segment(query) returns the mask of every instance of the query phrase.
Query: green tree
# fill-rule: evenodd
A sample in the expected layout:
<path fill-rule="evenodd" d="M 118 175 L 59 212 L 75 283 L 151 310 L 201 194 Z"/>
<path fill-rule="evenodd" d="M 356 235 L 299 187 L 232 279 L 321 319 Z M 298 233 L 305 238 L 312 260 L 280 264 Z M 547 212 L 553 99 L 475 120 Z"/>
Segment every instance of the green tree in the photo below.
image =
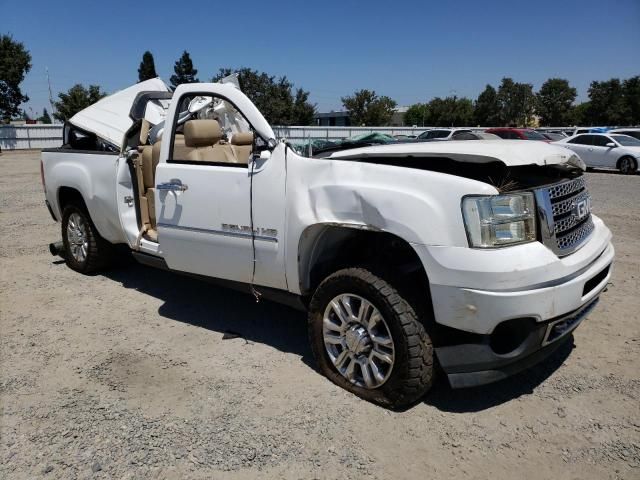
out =
<path fill-rule="evenodd" d="M 309 93 L 300 88 L 297 88 L 293 105 L 292 119 L 294 125 L 303 126 L 313 125 L 316 107 L 308 101 Z"/>
<path fill-rule="evenodd" d="M 236 70 L 229 68 L 221 68 L 217 74 L 213 77 L 212 81 L 216 82 L 233 73 L 238 73 L 238 78 L 242 91 L 258 108 L 271 125 L 308 125 L 312 124 L 316 109 L 315 105 L 309 102 L 309 92 L 299 88 L 293 93 L 293 84 L 285 76 L 277 78 L 272 75 L 248 68 L 243 68 Z"/>
<path fill-rule="evenodd" d="M 609 80 L 600 82 L 596 81 L 591 82 L 588 92 L 590 101 L 590 119 L 594 124 L 603 125 L 625 125 L 629 120 L 631 111 L 625 100 L 622 83 L 616 77 Z"/>
<path fill-rule="evenodd" d="M 52 122 L 52 120 L 46 108 L 45 109 L 44 107 L 42 116 L 37 119 L 44 124 L 51 124 Z"/>
<path fill-rule="evenodd" d="M 628 79 L 623 82 L 623 96 L 629 113 L 629 117 L 626 123 L 632 125 L 640 124 L 640 76 L 635 76 Z"/>
<path fill-rule="evenodd" d="M 138 70 L 139 82 L 155 78 L 158 76 L 155 69 L 155 65 L 153 56 L 150 51 L 145 51 L 142 57 L 142 60 L 139 66 Z"/>
<path fill-rule="evenodd" d="M 551 78 L 544 82 L 536 96 L 536 111 L 541 118 L 541 124 L 549 126 L 567 126 L 570 122 L 572 105 L 575 100 L 577 92 L 576 89 L 570 86 L 568 80 L 557 78 Z"/>
<path fill-rule="evenodd" d="M 487 84 L 484 90 L 480 94 L 477 99 L 474 106 L 474 122 L 476 125 L 487 126 L 497 126 L 501 124 L 500 109 L 498 102 L 497 92 L 493 86 Z"/>
<path fill-rule="evenodd" d="M 570 114 L 570 122 L 568 123 L 578 126 L 590 126 L 594 124 L 591 118 L 591 107 L 590 102 L 583 102 L 572 107 Z"/>
<path fill-rule="evenodd" d="M 397 102 L 386 96 L 378 96 L 375 91 L 363 89 L 355 92 L 352 96 L 342 97 L 342 102 L 345 109 L 349 111 L 351 120 L 354 125 L 361 126 L 381 126 L 388 125 L 391 119 Z"/>
<path fill-rule="evenodd" d="M 463 126 L 467 126 L 473 124 L 473 103 L 470 99 L 453 96 L 444 98 L 436 97 L 429 102 L 427 112 L 427 125 L 440 127 Z"/>
<path fill-rule="evenodd" d="M 426 124 L 426 120 L 428 117 L 428 105 L 425 103 L 417 103 L 409 107 L 405 113 L 404 118 L 404 124 L 410 126 L 420 126 L 424 127 Z"/>
<path fill-rule="evenodd" d="M 533 92 L 533 86 L 529 84 L 514 82 L 513 79 L 505 77 L 502 81 L 497 93 L 497 99 L 500 110 L 501 120 L 502 124 L 508 126 L 525 126 L 529 124 L 534 111 L 535 103 L 535 96 Z"/>
<path fill-rule="evenodd" d="M 22 43 L 16 41 L 9 35 L 0 35 L 0 121 L 8 122 L 11 118 L 20 115 L 19 105 L 29 100 L 28 96 L 24 95 L 20 89 L 20 85 L 31 68 L 31 56 Z"/>
<path fill-rule="evenodd" d="M 65 93 L 59 93 L 59 101 L 55 102 L 56 111 L 53 116 L 60 121 L 66 121 L 75 115 L 75 114 L 106 96 L 106 93 L 102 92 L 99 86 L 95 85 L 91 85 L 87 88 L 80 84 L 76 84 Z"/>
<path fill-rule="evenodd" d="M 195 69 L 189 53 L 185 50 L 179 60 L 176 61 L 174 65 L 174 70 L 175 74 L 170 77 L 170 81 L 174 88 L 181 84 L 190 83 L 195 83 L 199 82 L 198 78 L 196 77 L 198 70 Z"/>

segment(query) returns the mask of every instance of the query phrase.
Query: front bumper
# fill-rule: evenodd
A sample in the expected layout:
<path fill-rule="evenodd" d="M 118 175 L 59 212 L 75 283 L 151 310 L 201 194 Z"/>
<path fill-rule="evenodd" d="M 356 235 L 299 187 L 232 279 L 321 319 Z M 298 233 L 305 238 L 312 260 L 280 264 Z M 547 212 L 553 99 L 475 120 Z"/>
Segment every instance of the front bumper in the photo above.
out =
<path fill-rule="evenodd" d="M 614 253 L 610 232 L 601 220 L 594 216 L 595 229 L 587 242 L 573 254 L 560 258 L 539 242 L 497 250 L 480 250 L 451 247 L 414 246 L 428 274 L 436 329 L 434 343 L 439 362 L 454 388 L 479 385 L 496 381 L 529 367 L 551 354 L 592 309 L 611 278 Z"/>
<path fill-rule="evenodd" d="M 516 318 L 531 318 L 540 323 L 576 310 L 597 296 L 610 279 L 614 252 L 610 232 L 601 220 L 594 216 L 595 229 L 591 237 L 582 248 L 569 256 L 560 258 L 539 242 L 501 249 L 487 250 L 453 247 L 414 246 L 428 275 L 435 323 L 475 334 L 491 334 L 499 323 Z M 597 278 L 608 267 L 607 276 Z M 598 279 L 597 285 L 592 285 L 594 277 Z"/>
<path fill-rule="evenodd" d="M 452 388 L 462 388 L 478 386 L 499 381 L 533 366 L 548 357 L 559 347 L 567 341 L 571 333 L 594 308 L 599 299 L 597 297 L 575 311 L 557 318 L 541 323 L 530 323 L 528 331 L 519 345 L 512 351 L 502 354 L 495 352 L 490 336 L 486 336 L 478 343 L 469 343 L 436 348 L 436 352 L 440 365 L 446 374 Z"/>

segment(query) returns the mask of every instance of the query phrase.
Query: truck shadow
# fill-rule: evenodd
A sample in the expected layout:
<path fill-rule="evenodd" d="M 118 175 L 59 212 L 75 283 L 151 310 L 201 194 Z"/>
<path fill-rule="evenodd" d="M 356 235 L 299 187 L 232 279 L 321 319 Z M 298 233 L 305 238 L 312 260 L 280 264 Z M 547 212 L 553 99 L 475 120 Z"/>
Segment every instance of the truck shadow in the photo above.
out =
<path fill-rule="evenodd" d="M 140 265 L 132 261 L 130 265 L 120 267 L 104 273 L 107 278 L 120 283 L 126 288 L 130 288 L 163 301 L 158 311 L 159 315 L 168 319 L 186 323 L 238 339 L 265 344 L 284 352 L 298 355 L 304 364 L 316 372 L 316 366 L 308 343 L 306 317 L 304 313 L 279 304 L 263 300 L 257 303 L 251 295 L 222 287 L 191 277 Z M 444 376 L 440 375 L 436 385 L 420 402 L 444 412 L 455 413 L 476 412 L 490 408 L 531 393 L 560 367 L 575 347 L 571 336 L 554 354 L 538 365 L 515 376 L 490 385 L 468 389 L 454 390 L 450 388 Z"/>
<path fill-rule="evenodd" d="M 307 340 L 306 317 L 304 313 L 285 306 L 261 300 L 258 304 L 252 295 L 225 288 L 187 276 L 143 266 L 132 261 L 132 264 L 105 272 L 104 276 L 122 284 L 126 288 L 133 289 L 164 301 L 158 311 L 159 315 L 165 318 L 193 325 L 234 338 L 241 337 L 237 341 L 257 342 L 272 346 L 280 351 L 300 356 L 304 363 L 315 370 L 311 351 Z"/>

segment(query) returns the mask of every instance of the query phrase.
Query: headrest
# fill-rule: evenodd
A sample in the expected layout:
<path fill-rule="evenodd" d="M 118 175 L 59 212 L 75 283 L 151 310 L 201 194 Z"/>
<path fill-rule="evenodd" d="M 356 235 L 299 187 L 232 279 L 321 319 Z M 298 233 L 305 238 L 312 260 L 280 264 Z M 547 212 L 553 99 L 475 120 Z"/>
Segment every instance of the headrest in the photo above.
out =
<path fill-rule="evenodd" d="M 223 133 L 217 120 L 190 120 L 185 123 L 184 132 L 185 146 L 192 148 L 211 146 L 219 142 L 222 139 Z"/>
<path fill-rule="evenodd" d="M 243 132 L 241 133 L 236 133 L 232 136 L 231 141 L 232 145 L 240 146 L 253 145 L 253 137 L 254 137 L 252 132 Z"/>

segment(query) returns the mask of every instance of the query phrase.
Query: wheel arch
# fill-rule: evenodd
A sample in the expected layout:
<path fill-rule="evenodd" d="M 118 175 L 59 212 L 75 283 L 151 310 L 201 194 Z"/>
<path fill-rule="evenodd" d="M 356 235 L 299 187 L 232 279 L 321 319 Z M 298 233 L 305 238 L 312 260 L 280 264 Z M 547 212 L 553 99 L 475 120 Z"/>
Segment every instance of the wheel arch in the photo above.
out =
<path fill-rule="evenodd" d="M 87 209 L 86 203 L 82 194 L 77 188 L 66 186 L 62 186 L 58 188 L 56 197 L 59 207 L 61 215 L 66 206 L 72 204 L 78 205 L 86 211 Z"/>
<path fill-rule="evenodd" d="M 419 281 L 420 286 L 429 290 L 428 276 L 418 255 L 409 242 L 395 234 L 364 225 L 356 224 L 323 223 L 309 226 L 302 233 L 298 247 L 298 270 L 300 291 L 306 296 L 310 296 L 322 280 L 332 273 L 343 268 L 362 266 L 368 266 L 377 272 L 400 278 L 408 276 Z"/>

